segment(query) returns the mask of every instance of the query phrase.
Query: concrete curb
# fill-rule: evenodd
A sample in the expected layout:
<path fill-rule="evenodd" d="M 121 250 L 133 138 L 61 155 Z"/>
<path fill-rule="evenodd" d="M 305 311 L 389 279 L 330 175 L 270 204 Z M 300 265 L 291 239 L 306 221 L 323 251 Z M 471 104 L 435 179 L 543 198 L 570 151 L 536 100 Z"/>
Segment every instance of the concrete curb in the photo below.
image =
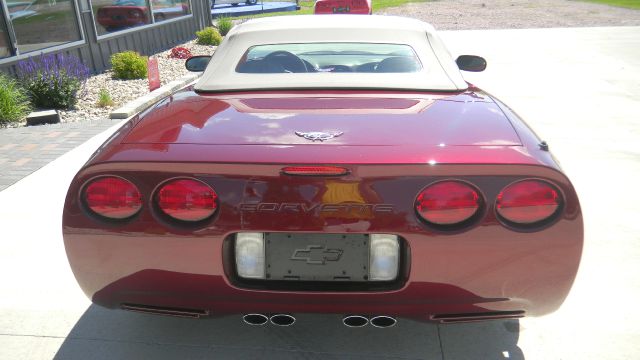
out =
<path fill-rule="evenodd" d="M 190 83 L 199 77 L 202 73 L 190 73 L 159 88 L 147 94 L 132 101 L 110 113 L 110 119 L 126 119 L 134 115 L 172 93 Z"/>

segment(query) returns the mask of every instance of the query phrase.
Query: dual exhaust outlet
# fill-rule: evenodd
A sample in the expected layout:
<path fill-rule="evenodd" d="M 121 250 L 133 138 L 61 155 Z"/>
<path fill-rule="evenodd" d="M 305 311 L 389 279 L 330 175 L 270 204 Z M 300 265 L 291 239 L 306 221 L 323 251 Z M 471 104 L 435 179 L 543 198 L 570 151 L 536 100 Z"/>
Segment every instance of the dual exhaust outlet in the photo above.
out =
<path fill-rule="evenodd" d="M 267 315 L 256 313 L 251 314 L 247 314 L 243 316 L 243 320 L 246 324 L 253 325 L 264 325 L 269 322 L 277 326 L 290 326 L 294 324 L 297 318 L 287 314 L 276 314 L 269 317 Z"/>
<path fill-rule="evenodd" d="M 387 328 L 395 326 L 397 322 L 395 318 L 388 316 L 383 315 L 375 316 L 369 318 L 365 316 L 359 315 L 350 315 L 344 317 L 342 321 L 345 326 L 353 328 L 363 327 L 370 324 L 374 327 L 379 328 Z"/>
<path fill-rule="evenodd" d="M 381 316 L 368 317 L 360 315 L 347 315 L 342 320 L 343 324 L 348 327 L 353 328 L 363 327 L 369 324 L 377 328 L 384 328 L 393 327 L 398 322 L 395 318 L 388 316 L 381 315 Z M 269 316 L 257 313 L 252 313 L 243 315 L 243 320 L 246 324 L 253 325 L 264 325 L 270 322 L 274 325 L 279 326 L 290 326 L 294 324 L 296 320 L 294 316 L 287 314 L 277 314 Z"/>

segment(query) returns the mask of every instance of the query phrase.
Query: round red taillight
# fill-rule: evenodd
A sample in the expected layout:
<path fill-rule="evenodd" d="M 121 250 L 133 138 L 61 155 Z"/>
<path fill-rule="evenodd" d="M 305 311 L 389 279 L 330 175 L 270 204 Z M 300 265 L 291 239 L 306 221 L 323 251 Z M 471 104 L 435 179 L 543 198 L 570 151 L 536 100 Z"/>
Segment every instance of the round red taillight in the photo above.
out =
<path fill-rule="evenodd" d="M 562 204 L 562 197 L 556 187 L 545 181 L 539 180 L 523 180 L 511 184 L 504 188 L 499 194 L 496 201 L 496 210 L 499 216 L 505 220 L 512 223 L 526 225 L 530 225 L 544 221 L 552 217 L 558 211 Z"/>
<path fill-rule="evenodd" d="M 478 191 L 468 184 L 458 181 L 441 181 L 428 186 L 418 195 L 415 205 L 416 210 L 421 217 L 428 222 L 437 225 L 453 225 L 461 223 L 472 218 L 478 212 L 482 201 Z"/>
<path fill-rule="evenodd" d="M 126 219 L 136 214 L 142 208 L 142 198 L 136 186 L 132 183 L 124 179 L 112 176 L 104 176 L 92 180 L 85 186 L 84 193 L 84 200 L 87 207 L 95 213 L 101 216 L 112 219 Z"/>
<path fill-rule="evenodd" d="M 217 195 L 213 189 L 204 183 L 197 180 L 187 179 L 171 180 L 160 187 L 157 192 L 156 201 L 159 209 L 167 215 L 175 219 L 183 221 L 192 222 L 201 221 L 213 215 L 217 208 Z"/>

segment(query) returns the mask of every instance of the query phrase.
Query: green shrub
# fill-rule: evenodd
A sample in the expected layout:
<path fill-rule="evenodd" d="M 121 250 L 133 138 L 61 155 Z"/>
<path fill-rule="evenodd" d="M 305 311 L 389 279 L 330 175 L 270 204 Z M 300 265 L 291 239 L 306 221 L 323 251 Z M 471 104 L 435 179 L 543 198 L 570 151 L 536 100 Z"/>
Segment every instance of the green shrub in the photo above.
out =
<path fill-rule="evenodd" d="M 0 73 L 0 125 L 4 125 L 11 122 L 16 122 L 21 120 L 29 114 L 31 107 L 28 96 L 25 90 L 19 86 L 15 80 L 5 75 Z"/>
<path fill-rule="evenodd" d="M 196 32 L 197 39 L 197 43 L 203 45 L 219 45 L 222 40 L 222 37 L 218 31 L 218 30 L 212 27 L 207 27 L 202 30 Z"/>
<path fill-rule="evenodd" d="M 34 57 L 21 61 L 17 65 L 17 75 L 21 85 L 26 89 L 34 107 L 48 109 L 70 109 L 77 103 L 77 94 L 85 85 L 90 73 L 89 68 L 76 56 L 61 54 L 51 54 Z"/>
<path fill-rule="evenodd" d="M 133 51 L 127 51 L 111 55 L 111 63 L 113 70 L 113 78 L 118 79 L 142 79 L 147 77 L 147 64 L 148 58 Z"/>
<path fill-rule="evenodd" d="M 227 17 L 219 17 L 217 20 L 217 27 L 219 32 L 222 36 L 226 36 L 231 29 L 232 29 L 234 25 L 231 19 Z"/>
<path fill-rule="evenodd" d="M 101 89 L 98 96 L 99 96 L 97 103 L 97 106 L 101 108 L 113 106 L 115 104 L 114 103 L 109 93 L 105 88 Z"/>

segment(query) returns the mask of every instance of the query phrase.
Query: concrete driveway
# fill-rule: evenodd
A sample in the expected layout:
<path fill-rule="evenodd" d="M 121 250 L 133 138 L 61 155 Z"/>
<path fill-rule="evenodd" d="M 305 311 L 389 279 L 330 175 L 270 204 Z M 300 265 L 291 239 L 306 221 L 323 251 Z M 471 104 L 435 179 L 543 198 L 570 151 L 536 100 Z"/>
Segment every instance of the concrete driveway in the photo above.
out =
<path fill-rule="evenodd" d="M 520 114 L 550 146 L 577 189 L 585 219 L 585 244 L 581 267 L 575 284 L 566 302 L 558 312 L 542 318 L 521 320 L 519 345 L 528 359 L 637 359 L 640 353 L 640 259 L 640 194 L 636 189 L 640 181 L 640 28 L 636 27 L 483 31 L 473 32 L 449 32 L 445 37 L 453 53 L 474 53 L 487 56 L 489 67 L 486 72 L 467 76 L 468 80 L 486 89 L 502 99 Z"/>
<path fill-rule="evenodd" d="M 541 318 L 441 326 L 405 321 L 390 329 L 344 329 L 338 318 L 313 315 L 301 316 L 295 326 L 288 328 L 242 326 L 239 316 L 201 321 L 148 316 L 100 309 L 90 304 L 78 287 L 68 266 L 60 233 L 61 210 L 68 182 L 94 149 L 109 135 L 109 130 L 0 193 L 0 359 L 217 359 L 221 358 L 390 359 L 633 359 L 640 353 L 640 247 L 640 125 L 640 27 L 614 28 L 472 31 L 447 32 L 443 35 L 453 53 L 485 55 L 490 65 L 486 72 L 467 75 L 470 81 L 488 90 L 513 107 L 548 143 L 576 185 L 584 211 L 586 234 L 583 262 L 571 294 L 559 312 Z"/>

